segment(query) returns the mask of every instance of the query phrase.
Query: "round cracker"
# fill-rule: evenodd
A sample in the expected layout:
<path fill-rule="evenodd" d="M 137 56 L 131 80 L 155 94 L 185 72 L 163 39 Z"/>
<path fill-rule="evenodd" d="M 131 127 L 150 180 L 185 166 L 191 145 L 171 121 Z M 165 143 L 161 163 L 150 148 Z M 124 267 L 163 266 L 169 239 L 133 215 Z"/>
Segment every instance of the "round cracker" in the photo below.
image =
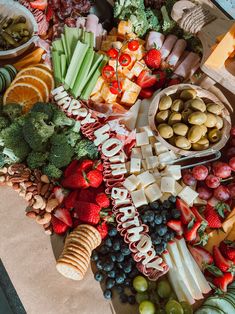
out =
<path fill-rule="evenodd" d="M 87 240 L 90 244 L 92 250 L 96 247 L 96 243 L 97 243 L 95 239 L 90 236 L 90 234 L 86 233 L 84 232 L 86 231 L 83 231 L 79 230 L 81 231 L 76 231 L 76 235 L 75 233 L 73 236 L 78 238 L 79 239 L 83 239 Z"/>
<path fill-rule="evenodd" d="M 66 244 L 73 243 L 75 246 L 77 242 L 77 246 L 79 243 L 81 247 L 82 245 L 89 253 L 90 256 L 92 251 L 92 250 L 90 246 L 91 245 L 86 244 L 88 243 L 84 241 L 81 242 L 81 238 L 79 241 L 77 238 L 69 238 L 71 239 L 66 239 Z"/>
<path fill-rule="evenodd" d="M 67 250 L 69 249 L 71 251 L 80 253 L 88 257 L 89 259 L 90 255 L 90 251 L 89 251 L 85 248 L 77 243 L 76 244 L 70 243 L 68 244 L 70 245 L 67 245 L 63 248 Z"/>
<path fill-rule="evenodd" d="M 70 279 L 77 280 L 82 280 L 84 277 L 84 275 L 75 267 L 74 266 L 64 262 L 58 262 L 56 265 L 56 267 L 57 271 L 65 277 Z"/>
<path fill-rule="evenodd" d="M 96 241 L 97 245 L 98 246 L 101 244 L 102 240 L 101 236 L 97 229 L 91 226 L 87 225 L 80 225 L 79 231 L 80 229 L 81 231 L 85 230 L 91 234 L 92 234 L 93 237 L 97 242 Z"/>
<path fill-rule="evenodd" d="M 58 262 L 67 262 L 67 263 L 72 265 L 78 268 L 78 270 L 80 270 L 83 274 L 84 275 L 87 269 L 87 268 L 84 264 L 83 266 L 83 262 L 79 261 L 75 261 L 68 257 L 65 257 L 63 256 L 59 258 Z"/>
<path fill-rule="evenodd" d="M 93 240 L 87 237 L 86 236 L 83 232 L 79 231 L 78 230 L 76 234 L 69 235 L 68 238 L 77 239 L 77 240 L 82 242 L 83 241 L 84 241 L 89 245 L 91 250 L 93 250 L 94 244 L 94 242 L 92 241 Z"/>
<path fill-rule="evenodd" d="M 90 259 L 89 256 L 80 251 L 80 252 L 77 251 L 75 252 L 69 248 L 65 249 L 67 250 L 63 250 L 62 254 L 70 254 L 78 258 L 80 258 L 88 262 L 88 264 Z"/>
<path fill-rule="evenodd" d="M 82 264 L 84 264 L 86 271 L 88 268 L 89 262 L 82 257 L 84 256 L 76 257 L 75 255 L 68 253 L 63 253 L 62 256 L 62 258 L 68 258 L 69 260 L 73 260 L 74 262 L 79 264 L 80 266 L 80 262 Z"/>

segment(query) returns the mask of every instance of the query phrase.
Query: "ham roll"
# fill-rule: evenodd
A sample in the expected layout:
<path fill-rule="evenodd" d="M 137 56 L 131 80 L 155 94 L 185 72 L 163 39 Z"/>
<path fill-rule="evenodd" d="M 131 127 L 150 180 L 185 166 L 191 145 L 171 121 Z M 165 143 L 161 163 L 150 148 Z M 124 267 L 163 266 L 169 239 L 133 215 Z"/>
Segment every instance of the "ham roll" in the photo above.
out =
<path fill-rule="evenodd" d="M 186 41 L 183 39 L 178 39 L 175 44 L 172 51 L 168 57 L 166 61 L 171 67 L 175 68 L 176 65 L 183 53 L 184 52 L 187 45 Z"/>
<path fill-rule="evenodd" d="M 198 54 L 191 52 L 187 55 L 187 56 L 178 66 L 174 72 L 175 74 L 184 78 L 186 78 L 190 75 L 192 68 L 197 65 L 200 61 L 200 58 Z"/>
<path fill-rule="evenodd" d="M 165 40 L 160 50 L 162 57 L 163 61 L 164 60 L 168 57 L 172 50 L 178 38 L 176 37 L 178 36 L 172 35 L 168 35 Z"/>
<path fill-rule="evenodd" d="M 87 16 L 86 26 L 86 30 L 87 32 L 91 32 L 95 35 L 93 36 L 96 37 L 97 28 L 99 23 L 99 19 L 96 15 L 92 14 L 91 14 Z"/>
<path fill-rule="evenodd" d="M 164 35 L 158 32 L 154 31 L 150 31 L 147 37 L 146 45 L 146 49 L 149 50 L 153 48 L 161 49 L 162 46 L 164 41 L 165 37 Z"/>

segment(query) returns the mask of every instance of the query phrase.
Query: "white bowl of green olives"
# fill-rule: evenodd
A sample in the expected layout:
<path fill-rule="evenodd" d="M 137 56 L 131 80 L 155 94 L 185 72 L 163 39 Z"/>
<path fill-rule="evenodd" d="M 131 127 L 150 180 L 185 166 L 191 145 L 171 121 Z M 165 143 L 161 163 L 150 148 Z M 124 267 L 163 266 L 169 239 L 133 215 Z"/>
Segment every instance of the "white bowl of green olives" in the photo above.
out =
<path fill-rule="evenodd" d="M 223 103 L 212 93 L 198 86 L 187 84 L 174 85 L 163 90 L 155 96 L 150 106 L 149 113 L 149 123 L 151 128 L 154 132 L 160 142 L 180 155 L 192 155 L 199 151 L 212 150 L 216 151 L 221 150 L 229 138 L 229 134 L 231 127 L 231 120 L 229 112 Z"/>
<path fill-rule="evenodd" d="M 34 17 L 30 11 L 18 2 L 10 0 L 6 1 L 4 0 L 0 0 L 0 5 L 1 9 L 0 16 L 0 59 L 8 59 L 16 57 L 24 53 L 28 49 L 33 46 L 37 39 L 38 27 L 37 23 Z"/>

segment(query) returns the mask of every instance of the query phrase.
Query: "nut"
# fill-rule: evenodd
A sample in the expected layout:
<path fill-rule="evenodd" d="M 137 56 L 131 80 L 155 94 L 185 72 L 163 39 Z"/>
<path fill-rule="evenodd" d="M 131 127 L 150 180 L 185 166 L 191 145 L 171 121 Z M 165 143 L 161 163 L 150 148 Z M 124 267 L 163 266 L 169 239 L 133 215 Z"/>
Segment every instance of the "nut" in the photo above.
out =
<path fill-rule="evenodd" d="M 29 202 L 32 198 L 33 197 L 33 193 L 32 192 L 28 192 L 27 194 L 26 192 L 25 199 L 25 200 Z"/>
<path fill-rule="evenodd" d="M 20 187 L 18 183 L 14 183 L 13 186 L 12 186 L 15 191 L 20 190 Z"/>
<path fill-rule="evenodd" d="M 41 189 L 41 193 L 40 193 L 43 197 L 49 189 L 49 184 L 47 183 L 48 184 L 44 184 Z"/>
<path fill-rule="evenodd" d="M 34 197 L 35 201 L 34 206 L 35 209 L 40 209 L 44 206 L 44 202 L 43 198 L 39 195 L 35 195 Z"/>
<path fill-rule="evenodd" d="M 40 179 L 42 181 L 40 182 L 46 183 L 50 183 L 50 182 L 49 178 L 45 175 L 42 175 Z"/>
<path fill-rule="evenodd" d="M 25 181 L 25 178 L 23 177 L 11 177 L 9 180 L 10 182 L 15 183 L 20 183 Z"/>
<path fill-rule="evenodd" d="M 19 195 L 20 196 L 24 198 L 25 198 L 26 194 L 26 190 L 20 190 Z"/>
<path fill-rule="evenodd" d="M 6 174 L 8 171 L 7 167 L 4 167 L 0 169 L 0 173 Z"/>
<path fill-rule="evenodd" d="M 12 187 L 13 185 L 14 184 L 10 181 L 7 181 L 6 185 L 7 183 L 7 186 Z"/>
<path fill-rule="evenodd" d="M 52 236 L 52 227 L 50 226 L 47 228 L 45 228 L 45 234 L 50 236 L 51 234 Z"/>
<path fill-rule="evenodd" d="M 24 182 L 25 187 L 27 188 L 32 186 L 33 184 L 33 182 L 29 181 L 25 181 L 27 182 Z"/>
<path fill-rule="evenodd" d="M 37 190 L 37 187 L 34 185 L 33 185 L 28 188 L 27 189 L 28 192 L 33 192 Z"/>
<path fill-rule="evenodd" d="M 0 176 L 0 183 L 6 182 L 5 181 L 5 176 Z"/>
<path fill-rule="evenodd" d="M 40 181 L 37 185 L 37 190 L 38 194 L 41 194 L 42 183 Z"/>
<path fill-rule="evenodd" d="M 49 226 L 50 228 L 51 223 L 50 222 L 48 223 L 43 225 L 44 229 L 48 228 Z"/>
<path fill-rule="evenodd" d="M 52 199 L 51 199 L 47 202 L 46 209 L 45 207 L 46 212 L 51 213 L 59 204 L 58 200 L 54 198 Z"/>
<path fill-rule="evenodd" d="M 36 222 L 41 225 L 43 225 L 49 223 L 51 220 L 51 214 L 49 213 L 44 213 L 46 214 L 41 215 L 43 216 L 39 215 L 36 217 Z"/>
<path fill-rule="evenodd" d="M 41 172 L 39 170 L 35 169 L 34 172 L 34 174 L 37 180 L 40 181 L 41 179 Z"/>
<path fill-rule="evenodd" d="M 34 211 L 28 211 L 30 212 L 26 212 L 26 216 L 30 218 L 36 219 L 37 215 Z"/>

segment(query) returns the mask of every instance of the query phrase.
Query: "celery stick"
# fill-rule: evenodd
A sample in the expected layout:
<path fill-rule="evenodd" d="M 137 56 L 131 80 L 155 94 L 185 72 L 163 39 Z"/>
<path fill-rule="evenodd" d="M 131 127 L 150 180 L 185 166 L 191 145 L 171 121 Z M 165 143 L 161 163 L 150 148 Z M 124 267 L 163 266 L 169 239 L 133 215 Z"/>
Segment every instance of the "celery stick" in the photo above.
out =
<path fill-rule="evenodd" d="M 76 46 L 77 42 L 79 39 L 79 29 L 75 27 L 68 27 L 66 24 L 64 30 L 65 34 L 65 38 L 66 44 L 69 60 L 72 58 L 72 55 Z"/>
<path fill-rule="evenodd" d="M 96 40 L 93 32 L 91 32 L 90 35 L 90 46 L 91 48 L 95 48 L 95 40 Z"/>
<path fill-rule="evenodd" d="M 61 78 L 62 82 L 64 82 L 65 74 L 66 76 L 67 67 L 67 63 L 66 56 L 63 54 L 62 53 L 60 57 L 61 59 Z"/>
<path fill-rule="evenodd" d="M 101 74 L 103 66 L 106 64 L 107 60 L 105 59 L 103 60 L 102 60 L 99 66 L 96 70 L 91 79 L 92 80 L 89 80 L 87 84 L 83 90 L 81 95 L 81 99 L 86 100 L 88 100 L 91 93 L 95 86 L 98 79 Z"/>
<path fill-rule="evenodd" d="M 83 87 L 85 86 L 92 77 L 99 65 L 102 60 L 103 60 L 104 56 L 96 53 L 95 54 L 93 58 L 91 67 L 89 73 L 88 72 L 87 77 L 83 79 Z"/>
<path fill-rule="evenodd" d="M 53 49 L 60 52 L 64 53 L 63 45 L 62 44 L 62 40 L 60 39 L 58 39 L 54 41 L 53 40 L 52 45 Z"/>
<path fill-rule="evenodd" d="M 89 45 L 84 44 L 79 41 L 78 42 L 69 65 L 65 79 L 65 89 L 72 88 L 75 82 L 77 74 L 78 73 L 84 58 L 89 47 L 87 46 Z"/>
<path fill-rule="evenodd" d="M 95 52 L 94 53 L 93 49 L 89 48 L 83 61 L 82 65 L 78 74 L 74 85 L 72 89 L 72 93 L 75 98 L 76 98 L 81 95 L 80 94 L 85 84 L 84 83 L 85 79 L 87 76 L 91 67 Z"/>
<path fill-rule="evenodd" d="M 60 56 L 58 51 L 53 51 L 52 49 L 52 59 L 54 75 L 56 84 L 57 86 L 61 81 L 61 75 L 60 60 Z"/>
<path fill-rule="evenodd" d="M 64 51 L 64 52 L 66 56 L 67 59 L 68 57 L 68 53 L 66 44 L 65 35 L 63 34 L 61 34 L 61 38 Z"/>
<path fill-rule="evenodd" d="M 81 40 L 81 38 L 83 30 L 80 28 L 78 28 L 78 40 Z"/>

